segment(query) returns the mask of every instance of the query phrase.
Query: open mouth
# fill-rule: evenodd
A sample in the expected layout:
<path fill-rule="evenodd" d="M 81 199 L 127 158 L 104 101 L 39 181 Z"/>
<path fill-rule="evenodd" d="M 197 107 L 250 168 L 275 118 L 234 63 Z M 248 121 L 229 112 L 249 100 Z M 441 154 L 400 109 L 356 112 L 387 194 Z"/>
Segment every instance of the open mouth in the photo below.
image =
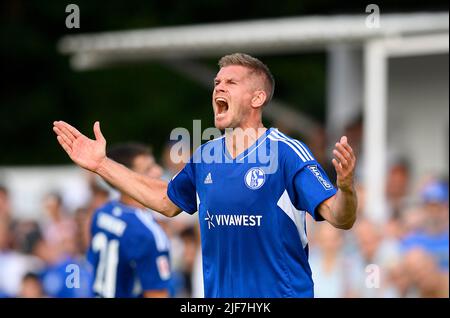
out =
<path fill-rule="evenodd" d="M 216 116 L 221 116 L 225 115 L 229 108 L 228 103 L 226 99 L 222 97 L 218 97 L 215 99 L 215 103 L 217 107 L 217 111 Z"/>

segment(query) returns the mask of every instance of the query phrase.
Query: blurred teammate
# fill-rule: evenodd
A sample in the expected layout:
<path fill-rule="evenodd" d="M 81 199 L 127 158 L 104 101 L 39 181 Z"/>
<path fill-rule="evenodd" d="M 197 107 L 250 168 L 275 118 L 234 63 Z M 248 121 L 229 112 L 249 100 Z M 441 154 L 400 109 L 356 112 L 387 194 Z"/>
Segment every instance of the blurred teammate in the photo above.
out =
<path fill-rule="evenodd" d="M 91 243 L 88 253 L 88 260 L 92 263 L 95 273 L 93 288 L 95 295 L 99 297 L 168 297 L 170 280 L 169 247 L 169 242 L 164 232 L 144 206 L 124 193 L 121 193 L 120 199 L 116 201 L 110 201 L 95 211 L 92 221 L 91 230 Z M 153 178 L 161 177 L 162 170 L 155 162 L 148 148 L 139 144 L 124 144 L 113 147 L 108 153 L 108 157 L 142 175 Z"/>
<path fill-rule="evenodd" d="M 135 173 L 109 159 L 105 154 L 106 141 L 103 136 L 98 122 L 94 124 L 95 140 L 89 139 L 67 123 L 60 121 L 54 123 L 54 130 L 60 143 L 72 160 L 82 167 L 95 172 L 117 187 L 143 204 L 167 216 L 175 216 L 183 210 L 189 213 L 199 212 L 202 247 L 205 297 L 313 297 L 313 284 L 308 259 L 308 244 L 305 228 L 305 212 L 309 213 L 318 221 L 324 219 L 337 228 L 350 229 L 355 221 L 357 201 L 353 180 L 356 159 L 346 137 L 342 137 L 336 145 L 332 162 L 336 170 L 338 191 L 332 184 L 305 144 L 284 135 L 274 128 L 266 129 L 262 122 L 262 111 L 273 95 L 274 81 L 268 67 L 258 60 L 248 55 L 237 53 L 222 58 L 219 62 L 220 69 L 215 79 L 212 100 L 216 129 L 225 130 L 225 135 L 199 147 L 190 161 L 169 183 Z M 212 161 L 201 160 L 208 154 L 214 157 Z M 270 159 L 263 163 L 264 153 Z"/>

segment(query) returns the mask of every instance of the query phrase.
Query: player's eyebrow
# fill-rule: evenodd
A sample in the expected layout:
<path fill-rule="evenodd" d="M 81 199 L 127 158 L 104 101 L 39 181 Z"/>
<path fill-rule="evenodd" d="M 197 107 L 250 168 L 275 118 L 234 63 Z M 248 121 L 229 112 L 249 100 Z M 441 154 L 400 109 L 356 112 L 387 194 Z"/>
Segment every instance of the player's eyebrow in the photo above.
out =
<path fill-rule="evenodd" d="M 234 77 L 225 78 L 223 79 L 217 77 L 215 78 L 214 79 L 214 84 L 218 84 L 217 83 L 222 81 L 229 82 L 239 82 L 239 79 L 238 79 Z"/>

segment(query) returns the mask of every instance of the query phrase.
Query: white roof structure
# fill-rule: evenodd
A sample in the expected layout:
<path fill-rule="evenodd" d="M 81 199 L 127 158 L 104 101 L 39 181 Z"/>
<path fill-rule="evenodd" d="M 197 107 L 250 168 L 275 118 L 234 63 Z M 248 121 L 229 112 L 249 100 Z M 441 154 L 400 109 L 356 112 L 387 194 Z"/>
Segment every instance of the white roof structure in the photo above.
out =
<path fill-rule="evenodd" d="M 234 51 L 243 51 L 251 53 L 266 54 L 293 52 L 306 50 L 321 49 L 334 43 L 361 43 L 372 38 L 395 38 L 416 35 L 449 33 L 449 12 L 441 13 L 381 14 L 380 28 L 370 28 L 366 26 L 367 15 L 313 16 L 257 20 L 249 21 L 180 26 L 86 34 L 72 35 L 63 37 L 58 45 L 61 53 L 73 55 L 72 66 L 77 69 L 95 68 L 105 64 L 143 59 L 183 58 L 217 56 Z"/>

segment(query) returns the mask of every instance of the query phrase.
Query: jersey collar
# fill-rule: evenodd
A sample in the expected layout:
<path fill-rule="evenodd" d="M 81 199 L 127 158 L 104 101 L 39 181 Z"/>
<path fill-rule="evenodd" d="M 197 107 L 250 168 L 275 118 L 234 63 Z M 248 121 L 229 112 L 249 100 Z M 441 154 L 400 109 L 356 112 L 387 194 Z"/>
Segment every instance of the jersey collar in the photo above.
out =
<path fill-rule="evenodd" d="M 225 156 L 228 160 L 232 160 L 234 162 L 243 162 L 243 159 L 248 155 L 258 148 L 260 146 L 264 144 L 267 138 L 274 128 L 270 127 L 272 128 L 267 129 L 264 134 L 261 135 L 251 146 L 246 149 L 235 158 L 233 159 L 226 146 L 226 138 L 222 138 L 222 142 L 223 152 Z"/>

